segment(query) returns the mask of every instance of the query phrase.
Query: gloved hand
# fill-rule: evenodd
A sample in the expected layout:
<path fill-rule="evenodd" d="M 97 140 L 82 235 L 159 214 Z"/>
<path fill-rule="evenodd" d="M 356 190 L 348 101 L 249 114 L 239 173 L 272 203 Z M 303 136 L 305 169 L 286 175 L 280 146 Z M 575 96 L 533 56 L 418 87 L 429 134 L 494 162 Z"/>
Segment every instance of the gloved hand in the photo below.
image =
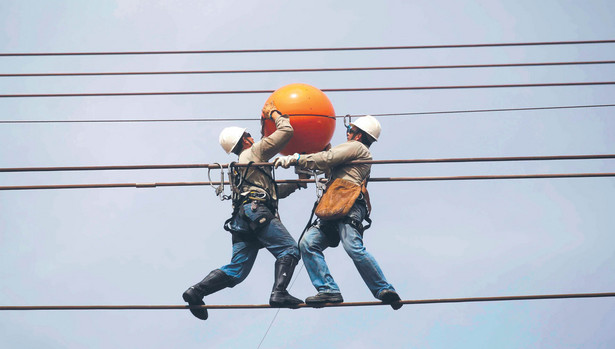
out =
<path fill-rule="evenodd" d="M 270 119 L 270 118 L 275 120 L 280 114 L 276 113 L 272 113 L 275 115 L 271 115 L 271 112 L 277 109 L 273 101 L 272 102 L 266 103 L 262 109 L 262 117 L 266 119 Z"/>
<path fill-rule="evenodd" d="M 288 168 L 292 165 L 293 165 L 297 164 L 301 154 L 295 153 L 291 155 L 283 156 L 279 157 L 274 160 L 274 167 L 277 168 L 281 166 L 284 168 Z"/>

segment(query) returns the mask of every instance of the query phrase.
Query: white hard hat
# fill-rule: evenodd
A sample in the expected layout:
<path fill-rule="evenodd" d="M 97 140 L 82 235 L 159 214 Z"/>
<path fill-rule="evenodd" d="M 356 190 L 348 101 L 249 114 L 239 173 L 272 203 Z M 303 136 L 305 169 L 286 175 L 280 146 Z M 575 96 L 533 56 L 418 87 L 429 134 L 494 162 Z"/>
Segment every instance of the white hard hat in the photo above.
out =
<path fill-rule="evenodd" d="M 381 132 L 381 128 L 380 124 L 376 118 L 370 115 L 366 115 L 357 119 L 357 120 L 349 124 L 358 128 L 372 137 L 375 142 L 378 138 Z"/>
<path fill-rule="evenodd" d="M 242 128 L 233 126 L 231 127 L 227 127 L 222 130 L 219 137 L 219 142 L 222 147 L 229 155 L 241 139 L 246 129 L 247 128 Z"/>

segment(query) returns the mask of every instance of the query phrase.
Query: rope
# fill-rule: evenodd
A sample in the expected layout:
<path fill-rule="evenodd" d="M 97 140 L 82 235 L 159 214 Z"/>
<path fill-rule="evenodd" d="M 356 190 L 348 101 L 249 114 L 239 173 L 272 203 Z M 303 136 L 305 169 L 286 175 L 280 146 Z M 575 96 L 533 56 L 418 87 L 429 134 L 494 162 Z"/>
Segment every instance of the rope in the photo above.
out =
<path fill-rule="evenodd" d="M 261 347 L 264 341 L 273 325 L 276 320 L 279 313 L 282 308 L 278 308 L 268 327 L 263 336 L 257 348 L 257 349 Z M 303 269 L 304 265 L 302 263 L 300 269 L 296 272 L 295 273 L 295 277 L 288 288 L 288 292 L 290 290 L 296 281 L 298 277 L 298 273 L 299 275 Z"/>

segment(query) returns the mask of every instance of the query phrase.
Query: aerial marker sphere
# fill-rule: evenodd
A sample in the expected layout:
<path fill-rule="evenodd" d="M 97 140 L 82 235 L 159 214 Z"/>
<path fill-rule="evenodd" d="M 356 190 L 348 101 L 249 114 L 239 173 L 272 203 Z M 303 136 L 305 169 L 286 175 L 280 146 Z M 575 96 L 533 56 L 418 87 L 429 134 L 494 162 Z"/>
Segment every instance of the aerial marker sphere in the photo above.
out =
<path fill-rule="evenodd" d="M 294 130 L 293 137 L 281 152 L 284 156 L 296 153 L 313 153 L 321 151 L 331 141 L 335 128 L 335 111 L 328 97 L 319 89 L 310 85 L 299 83 L 284 86 L 274 91 L 265 104 L 273 101 L 277 109 L 284 114 L 289 115 L 290 122 Z M 264 135 L 268 136 L 276 130 L 274 120 L 264 119 Z"/>

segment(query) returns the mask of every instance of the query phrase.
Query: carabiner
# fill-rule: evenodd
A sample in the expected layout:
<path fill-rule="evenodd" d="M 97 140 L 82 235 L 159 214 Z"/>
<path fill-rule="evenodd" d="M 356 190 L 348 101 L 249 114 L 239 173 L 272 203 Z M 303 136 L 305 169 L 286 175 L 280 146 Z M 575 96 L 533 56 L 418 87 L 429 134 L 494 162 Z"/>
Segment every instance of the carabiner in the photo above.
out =
<path fill-rule="evenodd" d="M 213 185 L 213 182 L 211 178 L 211 168 L 208 168 L 208 176 L 210 185 L 215 189 L 216 196 L 218 196 L 219 197 L 221 201 L 227 200 L 231 198 L 229 195 L 224 195 L 224 170 L 222 165 L 218 163 L 214 163 L 214 164 L 219 166 L 221 172 L 220 183 L 217 187 Z"/>
<path fill-rule="evenodd" d="M 343 122 L 346 130 L 347 128 L 348 130 L 348 126 L 349 128 L 351 121 L 352 123 L 351 119 L 351 116 L 348 114 L 346 114 L 343 118 Z M 347 123 L 346 118 L 348 118 L 348 122 Z"/>
<path fill-rule="evenodd" d="M 326 184 L 321 182 L 318 178 L 319 173 L 324 175 L 324 172 L 320 172 L 315 170 L 312 170 L 312 174 L 314 177 L 316 189 L 317 201 L 319 201 L 322 196 L 323 195 L 326 188 Z"/>

